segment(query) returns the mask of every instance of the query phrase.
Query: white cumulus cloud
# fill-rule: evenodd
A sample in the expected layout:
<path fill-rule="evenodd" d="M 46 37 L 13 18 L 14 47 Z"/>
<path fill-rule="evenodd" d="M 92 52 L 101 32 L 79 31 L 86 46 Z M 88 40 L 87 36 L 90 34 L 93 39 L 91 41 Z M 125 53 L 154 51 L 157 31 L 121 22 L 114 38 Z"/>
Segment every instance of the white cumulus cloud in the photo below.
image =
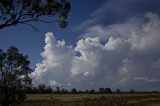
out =
<path fill-rule="evenodd" d="M 142 90 L 151 89 L 159 89 L 160 87 L 158 83 L 160 76 L 159 66 L 160 54 L 160 48 L 159 44 L 160 38 L 160 18 L 158 14 L 149 13 L 143 17 L 137 19 L 137 17 L 130 19 L 123 23 L 110 25 L 109 26 L 95 25 L 90 27 L 80 36 L 84 36 L 76 42 L 76 46 L 67 46 L 64 40 L 56 40 L 56 39 L 53 33 L 46 33 L 45 43 L 44 50 L 41 54 L 43 60 L 41 63 L 37 63 L 35 70 L 32 74 L 34 84 L 44 83 L 53 86 L 74 87 L 81 89 L 102 87 L 121 88 L 127 89 L 134 88 Z M 136 77 L 138 76 L 144 76 L 142 77 Z"/>

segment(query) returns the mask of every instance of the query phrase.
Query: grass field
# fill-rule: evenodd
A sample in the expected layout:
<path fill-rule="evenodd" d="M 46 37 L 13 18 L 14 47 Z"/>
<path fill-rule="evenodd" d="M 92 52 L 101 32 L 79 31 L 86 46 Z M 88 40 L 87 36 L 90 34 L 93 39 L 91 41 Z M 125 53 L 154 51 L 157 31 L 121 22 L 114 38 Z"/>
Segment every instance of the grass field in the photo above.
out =
<path fill-rule="evenodd" d="M 27 98 L 26 98 L 25 102 L 23 102 L 20 106 L 57 106 L 160 106 L 160 94 L 27 94 Z"/>

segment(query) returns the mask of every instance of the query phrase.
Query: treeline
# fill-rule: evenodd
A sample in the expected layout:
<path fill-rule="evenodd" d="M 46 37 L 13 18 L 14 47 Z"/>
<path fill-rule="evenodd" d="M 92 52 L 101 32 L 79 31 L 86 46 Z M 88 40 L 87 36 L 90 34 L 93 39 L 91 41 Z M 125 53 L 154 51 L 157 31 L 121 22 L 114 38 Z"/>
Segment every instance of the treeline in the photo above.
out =
<path fill-rule="evenodd" d="M 79 90 L 75 88 L 73 88 L 69 90 L 63 88 L 57 87 L 54 89 L 53 89 L 49 86 L 43 85 L 45 84 L 41 84 L 36 87 L 29 87 L 25 88 L 25 93 L 28 94 L 117 94 L 132 93 L 160 93 L 159 91 L 136 91 L 133 89 L 128 90 L 130 91 L 122 91 L 119 89 L 118 89 L 114 91 L 113 91 L 109 88 L 100 88 L 97 90 L 93 89 L 87 90 Z"/>
<path fill-rule="evenodd" d="M 113 93 L 111 89 L 109 88 L 99 88 L 99 90 L 97 91 L 93 89 L 87 90 L 79 90 L 75 88 L 73 88 L 69 90 L 63 88 L 57 87 L 54 89 L 53 89 L 49 86 L 43 85 L 45 84 L 41 84 L 36 87 L 27 87 L 24 89 L 26 94 L 52 94 L 50 93 L 57 94 L 97 94 L 95 93 L 99 94 L 97 93 L 104 94 L 109 94 Z"/>

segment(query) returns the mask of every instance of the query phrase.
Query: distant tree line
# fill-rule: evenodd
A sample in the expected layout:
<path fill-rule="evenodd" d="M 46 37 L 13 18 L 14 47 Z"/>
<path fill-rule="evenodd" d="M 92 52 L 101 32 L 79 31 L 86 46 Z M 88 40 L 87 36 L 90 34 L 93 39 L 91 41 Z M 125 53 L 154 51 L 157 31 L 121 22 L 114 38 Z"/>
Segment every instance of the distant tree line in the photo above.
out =
<path fill-rule="evenodd" d="M 79 90 L 75 88 L 73 88 L 69 90 L 63 88 L 57 87 L 53 89 L 52 87 L 48 86 L 47 86 L 44 84 L 40 84 L 36 87 L 29 87 L 24 89 L 26 94 L 117 94 L 132 93 L 159 93 L 159 91 L 149 91 L 151 92 L 147 91 L 138 91 L 140 92 L 133 90 L 135 89 L 131 89 L 128 91 L 123 91 L 119 89 L 117 89 L 114 91 L 111 90 L 111 88 L 100 88 L 97 90 L 93 89 L 85 90 Z"/>
<path fill-rule="evenodd" d="M 53 90 L 50 86 L 46 86 L 45 84 L 40 84 L 36 87 L 26 87 L 24 90 L 26 94 L 52 94 L 50 93 L 59 94 L 99 94 L 97 93 L 102 94 L 109 94 L 113 93 L 111 89 L 109 88 L 99 88 L 99 89 L 98 91 L 94 89 L 86 90 L 79 90 L 75 88 L 73 88 L 69 90 L 63 88 L 57 87 L 54 89 Z"/>

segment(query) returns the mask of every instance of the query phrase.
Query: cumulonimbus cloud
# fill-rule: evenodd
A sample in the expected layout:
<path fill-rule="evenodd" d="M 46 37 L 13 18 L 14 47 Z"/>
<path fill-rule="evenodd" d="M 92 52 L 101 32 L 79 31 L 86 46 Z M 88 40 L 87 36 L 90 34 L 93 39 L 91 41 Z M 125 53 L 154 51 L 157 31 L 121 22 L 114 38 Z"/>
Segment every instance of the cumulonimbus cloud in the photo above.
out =
<path fill-rule="evenodd" d="M 143 17 L 141 16 L 147 12 L 150 12 L 159 13 L 160 11 L 159 7 L 160 3 L 158 0 L 155 0 L 153 3 L 153 0 L 117 0 L 106 0 L 105 2 L 91 13 L 90 17 L 88 17 L 88 19 L 84 21 L 79 25 L 77 26 L 77 30 L 80 30 L 85 29 L 94 25 L 99 24 L 107 24 L 120 23 L 126 21 L 126 20 L 136 16 Z M 136 5 L 136 10 L 135 8 Z"/>
<path fill-rule="evenodd" d="M 160 76 L 160 68 L 157 64 L 159 64 L 160 56 L 160 48 L 159 44 L 160 38 L 160 18 L 158 14 L 148 13 L 144 17 L 140 18 L 134 18 L 130 19 L 124 23 L 107 26 L 96 25 L 89 28 L 82 34 L 83 38 L 79 39 L 75 47 L 70 46 L 66 45 L 65 40 L 56 40 L 54 34 L 49 32 L 45 34 L 45 43 L 44 50 L 41 54 L 43 60 L 41 63 L 37 63 L 35 70 L 31 75 L 33 79 L 34 84 L 44 83 L 48 85 L 55 86 L 61 86 L 66 88 L 71 87 L 76 87 L 80 89 L 85 89 L 103 87 L 120 88 L 127 89 L 133 88 L 142 90 L 151 89 L 159 89 L 160 87 L 158 83 Z"/>

